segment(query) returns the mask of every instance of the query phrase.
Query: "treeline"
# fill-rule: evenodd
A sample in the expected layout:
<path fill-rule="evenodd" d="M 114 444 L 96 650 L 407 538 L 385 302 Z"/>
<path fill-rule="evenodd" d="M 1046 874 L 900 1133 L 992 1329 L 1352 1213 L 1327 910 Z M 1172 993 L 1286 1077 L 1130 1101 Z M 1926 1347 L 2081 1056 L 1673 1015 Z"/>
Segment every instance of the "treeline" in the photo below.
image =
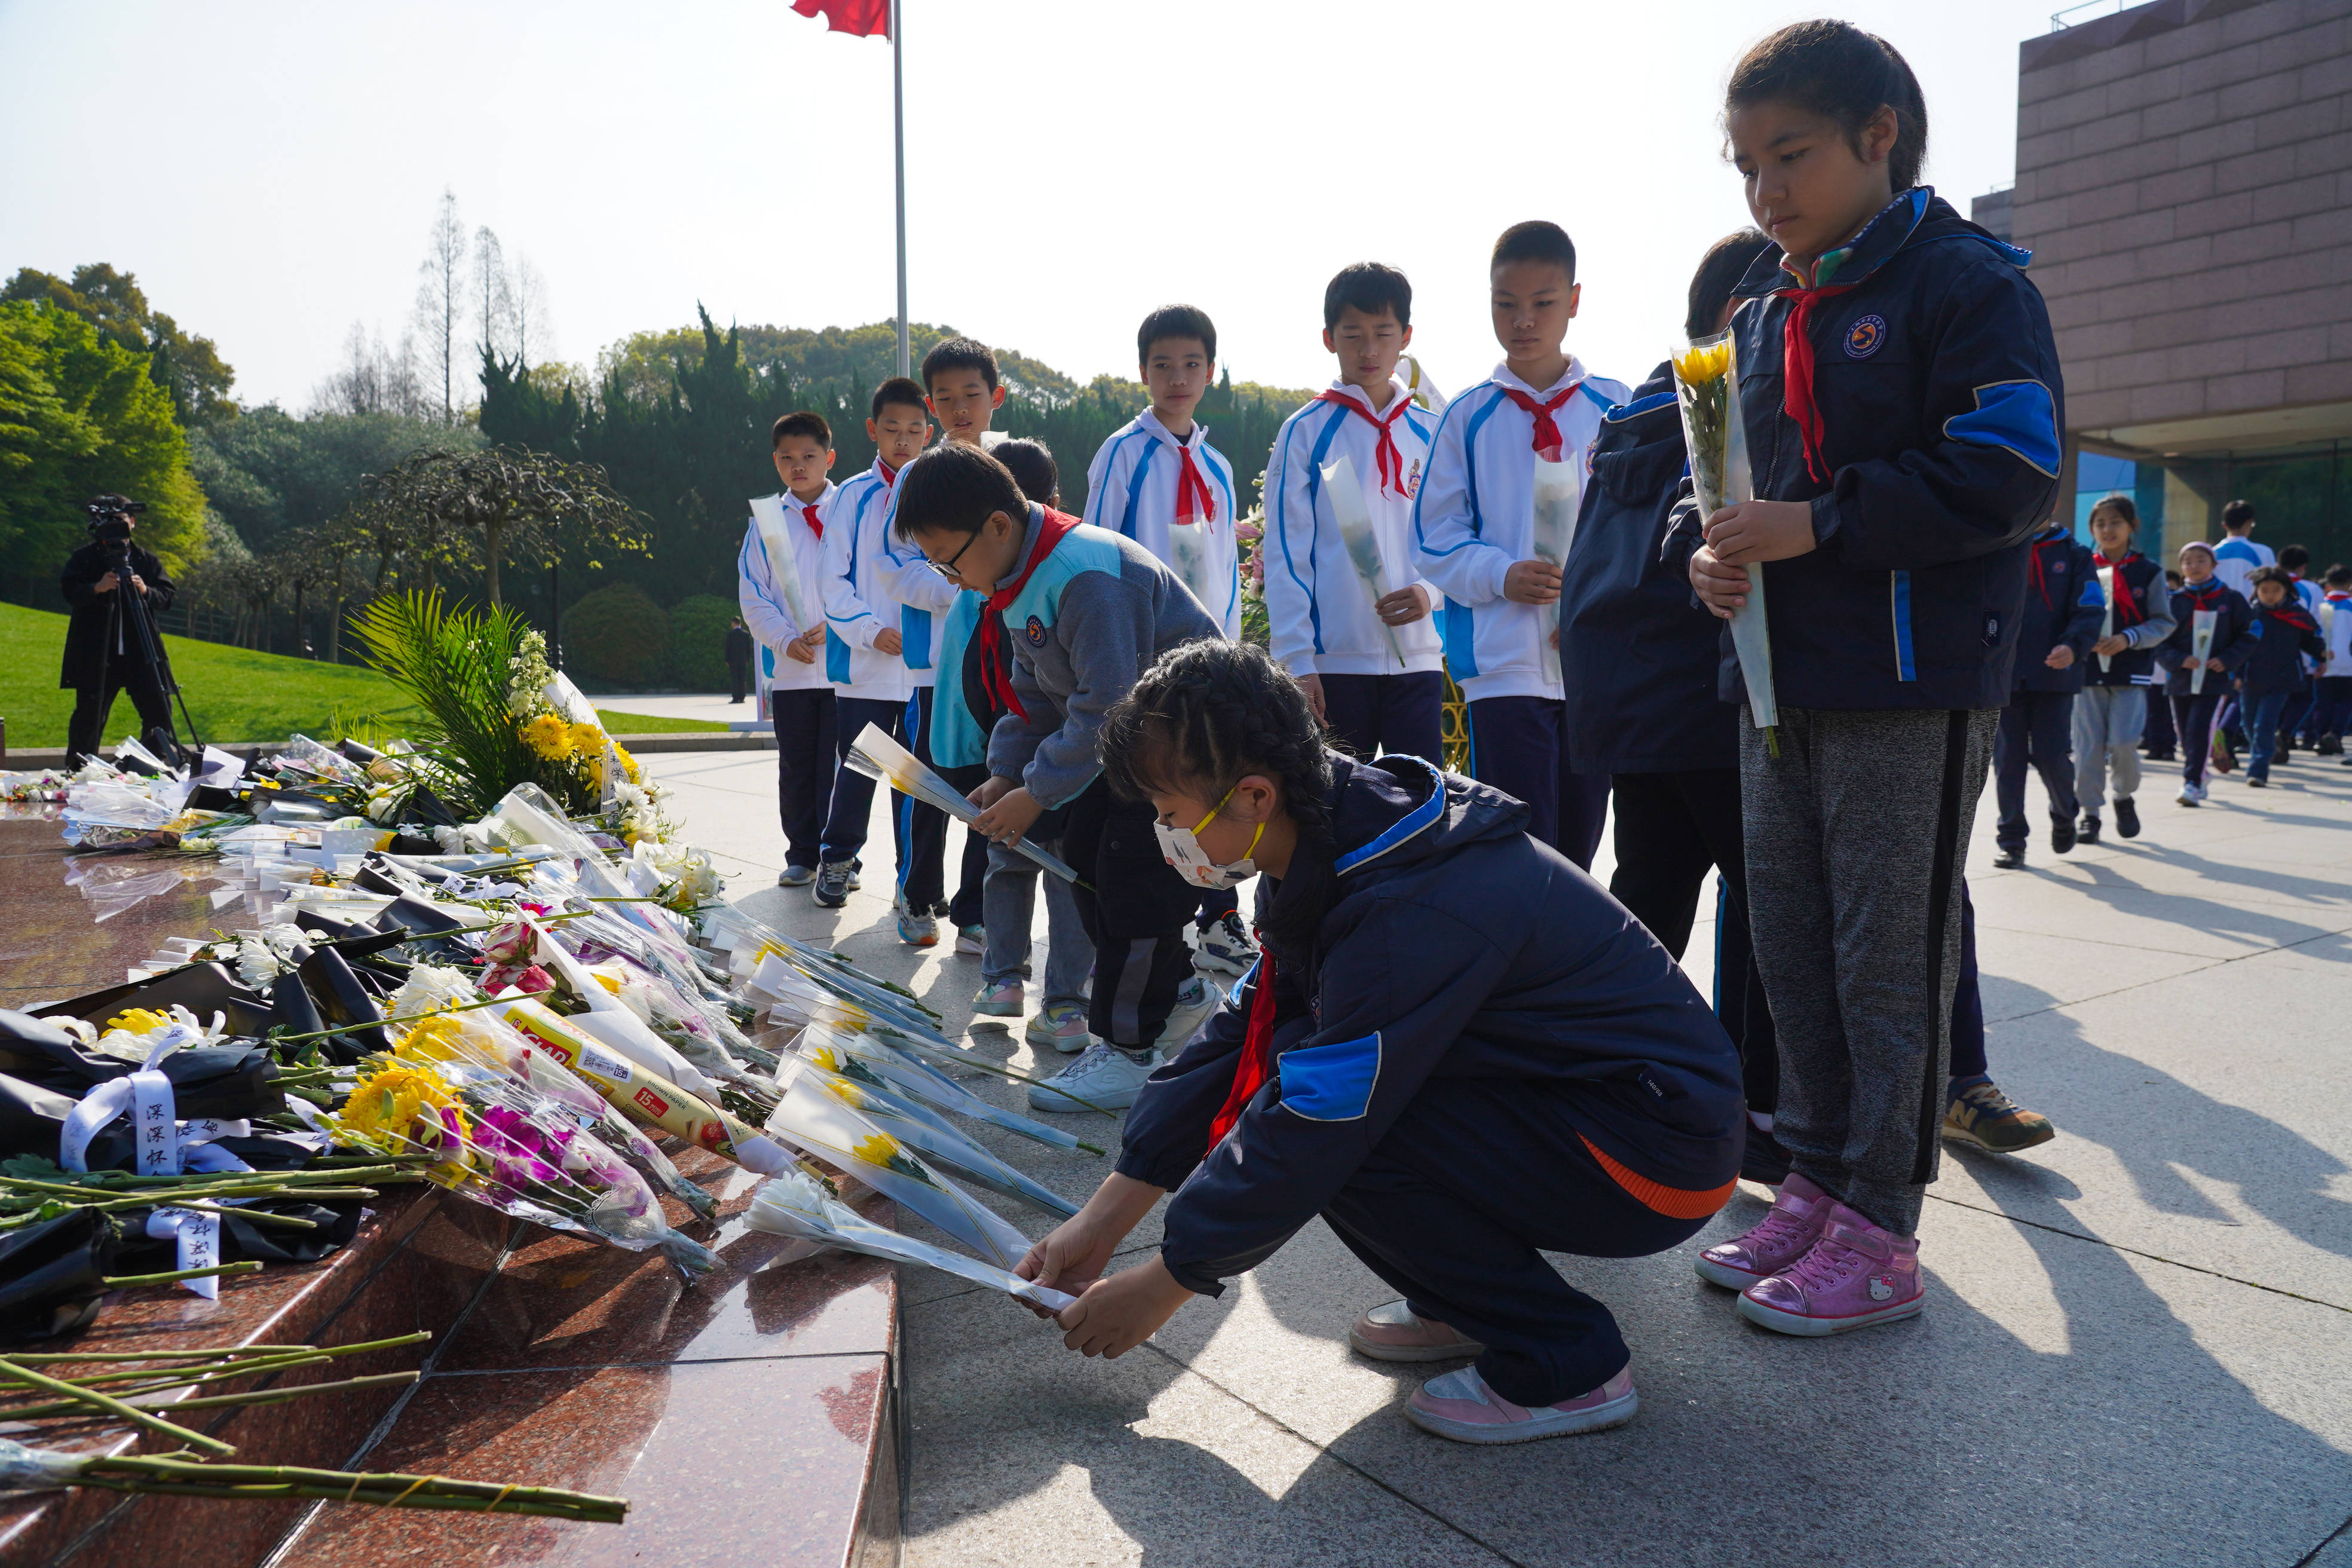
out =
<path fill-rule="evenodd" d="M 871 464 L 876 448 L 864 429 L 872 389 L 895 371 L 895 326 L 887 322 L 818 331 L 765 326 L 717 328 L 705 311 L 697 328 L 633 336 L 602 355 L 593 386 L 556 381 L 510 357 L 483 355 L 479 426 L 485 439 L 595 464 L 649 521 L 651 557 L 626 564 L 627 578 L 665 606 L 700 594 L 730 595 L 749 497 L 775 490 L 767 432 L 777 415 L 803 407 L 822 412 L 835 431 L 837 480 Z M 994 427 L 1045 442 L 1060 464 L 1064 505 L 1074 512 L 1086 505 L 1086 467 L 1101 442 L 1146 405 L 1141 384 L 1103 377 L 1086 386 L 1015 352 L 999 351 L 1007 396 Z M 1241 506 L 1249 509 L 1278 426 L 1310 394 L 1234 384 L 1228 374 L 1202 401 L 1198 416 L 1235 468 Z M 919 323 L 909 330 L 914 360 L 955 329 Z"/>

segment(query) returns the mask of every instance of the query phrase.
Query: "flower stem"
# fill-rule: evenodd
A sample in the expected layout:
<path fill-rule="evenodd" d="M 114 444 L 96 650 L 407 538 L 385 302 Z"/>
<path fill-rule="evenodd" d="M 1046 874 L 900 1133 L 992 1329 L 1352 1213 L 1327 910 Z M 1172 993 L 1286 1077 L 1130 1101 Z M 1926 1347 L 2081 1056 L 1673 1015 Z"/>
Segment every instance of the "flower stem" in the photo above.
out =
<path fill-rule="evenodd" d="M 262 1270 L 263 1264 L 253 1259 L 204 1268 L 130 1277 L 102 1277 L 100 1282 L 103 1288 L 110 1289 L 154 1286 L 197 1279 L 254 1273 Z"/>
<path fill-rule="evenodd" d="M 235 1454 L 235 1446 L 165 1420 L 113 1397 L 40 1373 L 0 1356 L 0 1373 L 64 1398 L 92 1405 L 160 1434 L 169 1436 L 188 1444 L 223 1455 Z"/>

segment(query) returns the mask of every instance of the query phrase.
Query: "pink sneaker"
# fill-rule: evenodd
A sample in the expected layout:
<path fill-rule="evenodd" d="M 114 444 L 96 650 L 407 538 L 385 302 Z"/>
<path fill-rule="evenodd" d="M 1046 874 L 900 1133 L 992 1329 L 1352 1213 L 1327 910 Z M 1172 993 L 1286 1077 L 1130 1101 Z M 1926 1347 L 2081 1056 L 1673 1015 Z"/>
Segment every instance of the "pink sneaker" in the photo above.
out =
<path fill-rule="evenodd" d="M 1627 1424 L 1639 1407 L 1628 1366 L 1590 1393 L 1552 1405 L 1533 1409 L 1518 1406 L 1488 1387 L 1475 1368 L 1465 1368 L 1431 1380 L 1411 1397 L 1404 1412 L 1408 1419 L 1425 1430 L 1459 1442 L 1496 1445 L 1598 1431 Z"/>
<path fill-rule="evenodd" d="M 1812 1248 L 1833 1201 L 1804 1175 L 1791 1172 L 1781 1184 L 1770 1211 L 1755 1227 L 1741 1236 L 1706 1249 L 1695 1261 L 1696 1271 L 1706 1280 L 1736 1290 L 1745 1289 L 1792 1265 Z"/>
<path fill-rule="evenodd" d="M 1843 1332 L 1916 1315 L 1924 1308 L 1924 1291 L 1918 1269 L 1916 1239 L 1899 1237 L 1843 1205 L 1831 1202 L 1819 1240 L 1800 1261 L 1744 1290 L 1735 1306 L 1739 1314 L 1758 1325 L 1790 1335 L 1821 1336 Z"/>
<path fill-rule="evenodd" d="M 1418 1319 L 1402 1300 L 1395 1300 L 1369 1310 L 1357 1320 L 1348 1334 L 1353 1349 L 1371 1359 L 1390 1362 L 1416 1363 L 1475 1356 L 1484 1351 L 1484 1345 L 1440 1321 Z"/>

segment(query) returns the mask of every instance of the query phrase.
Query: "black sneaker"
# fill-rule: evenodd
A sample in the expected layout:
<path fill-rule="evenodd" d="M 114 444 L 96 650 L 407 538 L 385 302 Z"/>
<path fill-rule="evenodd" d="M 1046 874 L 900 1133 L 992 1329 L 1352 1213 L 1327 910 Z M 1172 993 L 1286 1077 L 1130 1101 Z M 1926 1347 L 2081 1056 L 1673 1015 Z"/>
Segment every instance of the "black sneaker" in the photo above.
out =
<path fill-rule="evenodd" d="M 2115 799 L 2113 804 L 2120 836 L 2126 839 L 2137 837 L 2140 831 L 2140 823 L 2133 800 L 2127 797 Z"/>
<path fill-rule="evenodd" d="M 2101 818 L 2095 814 L 2087 814 L 2082 818 L 2074 841 L 2081 845 L 2094 845 L 2100 841 L 2101 830 Z M 2119 810 L 2118 814 L 2119 823 L 2123 820 L 2123 813 Z"/>
<path fill-rule="evenodd" d="M 1786 1179 L 1791 1169 L 1790 1156 L 1770 1131 L 1757 1127 L 1751 1122 L 1748 1128 L 1739 1174 L 1742 1179 L 1777 1187 Z"/>
<path fill-rule="evenodd" d="M 2319 736 L 2314 746 L 2315 755 L 2343 755 L 2343 749 L 2340 734 L 2331 732 Z"/>
<path fill-rule="evenodd" d="M 855 862 L 844 860 L 822 862 L 812 891 L 815 903 L 824 907 L 837 908 L 845 904 L 847 893 L 861 886 Z"/>
<path fill-rule="evenodd" d="M 2024 847 L 2002 847 L 1992 862 L 1996 869 L 2022 869 L 2026 864 L 2026 855 Z"/>
<path fill-rule="evenodd" d="M 2050 827 L 2051 847 L 2054 854 L 2064 855 L 2070 852 L 2077 841 L 2075 825 L 2071 817 L 2053 817 Z"/>

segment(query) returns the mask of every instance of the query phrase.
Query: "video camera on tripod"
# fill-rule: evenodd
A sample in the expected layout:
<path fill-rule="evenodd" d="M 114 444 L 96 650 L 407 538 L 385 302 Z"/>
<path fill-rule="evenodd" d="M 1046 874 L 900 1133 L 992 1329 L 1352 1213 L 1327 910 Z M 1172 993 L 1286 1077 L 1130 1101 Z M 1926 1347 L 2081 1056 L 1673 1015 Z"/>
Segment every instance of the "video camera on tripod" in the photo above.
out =
<path fill-rule="evenodd" d="M 108 493 L 84 503 L 91 540 L 109 559 L 116 586 L 108 598 L 106 634 L 99 650 L 98 687 L 109 690 L 108 666 L 119 648 L 125 662 L 136 662 L 152 668 L 157 686 L 166 696 L 176 699 L 189 734 L 188 752 L 201 752 L 203 743 L 171 667 L 168 653 L 153 624 L 137 581 L 131 543 L 135 515 L 146 510 L 145 504 Z M 149 750 L 166 763 L 176 763 L 184 758 L 182 746 L 166 706 L 166 723 L 150 728 L 143 739 Z"/>

